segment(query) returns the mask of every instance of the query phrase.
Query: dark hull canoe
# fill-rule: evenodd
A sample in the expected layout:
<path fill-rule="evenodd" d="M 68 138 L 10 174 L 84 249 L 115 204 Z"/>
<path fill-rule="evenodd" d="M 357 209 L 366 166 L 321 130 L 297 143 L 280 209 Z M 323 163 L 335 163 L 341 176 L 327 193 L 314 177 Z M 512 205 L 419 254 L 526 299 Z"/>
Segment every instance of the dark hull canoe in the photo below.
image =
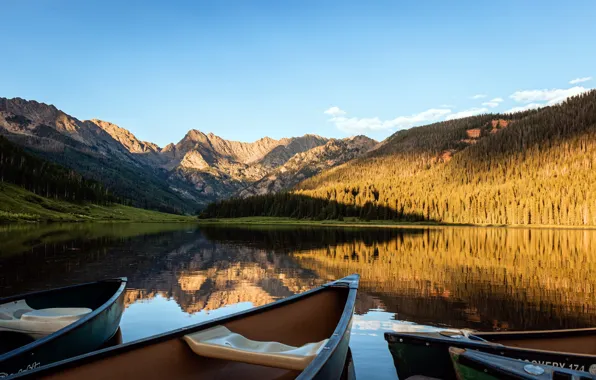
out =
<path fill-rule="evenodd" d="M 73 380 L 78 379 L 92 380 L 105 379 L 178 379 L 223 379 L 227 378 L 256 379 L 340 379 L 344 377 L 344 369 L 349 350 L 349 342 L 359 276 L 352 275 L 345 278 L 295 296 L 253 309 L 141 340 L 101 350 L 23 373 L 18 378 Z M 198 354 L 191 347 L 187 337 L 222 328 L 228 329 L 246 339 L 258 342 L 277 342 L 294 347 L 302 347 L 312 342 L 319 342 L 329 339 L 316 352 L 302 370 L 284 368 L 280 366 L 259 364 L 238 359 L 234 360 Z"/>
<path fill-rule="evenodd" d="M 485 353 L 455 348 L 451 347 L 449 351 L 453 362 L 453 366 L 459 380 L 548 380 L 557 379 L 580 380 L 591 380 L 596 379 L 596 375 L 594 375 L 583 372 L 547 365 L 542 365 L 534 364 L 523 361 Z"/>
<path fill-rule="evenodd" d="M 411 376 L 418 375 L 448 379 L 457 379 L 453 368 L 448 350 L 452 347 L 475 350 L 537 364 L 550 365 L 585 372 L 596 371 L 596 328 L 582 329 L 541 331 L 509 332 L 496 332 L 476 333 L 444 331 L 421 333 L 385 333 L 385 337 L 394 360 L 395 367 L 399 377 L 404 379 Z"/>
<path fill-rule="evenodd" d="M 84 307 L 93 310 L 78 320 L 59 330 L 38 340 L 13 332 L 0 332 L 0 339 L 3 351 L 0 355 L 0 377 L 10 376 L 68 358 L 90 352 L 99 348 L 114 336 L 118 329 L 124 307 L 124 291 L 126 287 L 126 278 L 118 278 L 22 295 L 1 299 L 0 304 L 24 299 L 32 308 L 39 309 L 61 307 Z"/>
<path fill-rule="evenodd" d="M 356 378 L 355 367 L 351 351 L 352 350 L 348 349 L 346 360 L 344 364 L 343 372 L 340 378 L 340 380 L 355 380 Z"/>

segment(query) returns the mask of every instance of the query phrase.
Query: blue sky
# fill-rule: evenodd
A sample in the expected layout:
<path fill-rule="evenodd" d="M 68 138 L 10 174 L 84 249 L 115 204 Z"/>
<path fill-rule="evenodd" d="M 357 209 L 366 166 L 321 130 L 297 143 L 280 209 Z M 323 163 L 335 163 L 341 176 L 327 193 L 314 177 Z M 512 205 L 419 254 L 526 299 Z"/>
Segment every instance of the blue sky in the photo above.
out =
<path fill-rule="evenodd" d="M 592 76 L 596 77 L 596 1 L 380 1 L 281 0 L 277 1 L 115 1 L 3 0 L 0 30 L 2 45 L 0 96 L 27 98 L 50 103 L 80 119 L 98 118 L 121 125 L 143 139 L 163 145 L 180 140 L 190 128 L 211 132 L 228 139 L 253 141 L 266 135 L 275 138 L 313 133 L 331 138 L 363 133 L 379 140 L 402 128 L 474 113 L 532 107 L 555 103 L 567 96 L 596 86 Z"/>

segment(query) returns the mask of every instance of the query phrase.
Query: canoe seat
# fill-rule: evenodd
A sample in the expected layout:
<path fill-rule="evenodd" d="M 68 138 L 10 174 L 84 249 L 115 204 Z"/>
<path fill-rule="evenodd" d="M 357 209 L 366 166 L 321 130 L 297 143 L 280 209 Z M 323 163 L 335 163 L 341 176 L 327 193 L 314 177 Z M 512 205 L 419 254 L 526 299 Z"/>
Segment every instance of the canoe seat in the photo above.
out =
<path fill-rule="evenodd" d="M 35 338 L 40 338 L 63 328 L 76 321 L 93 310 L 87 308 L 57 308 L 35 309 L 31 308 L 24 300 L 20 300 L 0 305 L 0 331 L 9 331 L 21 333 L 29 335 Z"/>
<path fill-rule="evenodd" d="M 220 359 L 293 370 L 302 370 L 307 367 L 327 343 L 328 339 L 318 342 L 306 344 L 300 347 L 291 346 L 276 342 L 263 342 L 250 340 L 239 334 L 235 333 L 220 325 L 206 330 L 187 335 L 183 338 L 195 353 L 202 356 Z"/>

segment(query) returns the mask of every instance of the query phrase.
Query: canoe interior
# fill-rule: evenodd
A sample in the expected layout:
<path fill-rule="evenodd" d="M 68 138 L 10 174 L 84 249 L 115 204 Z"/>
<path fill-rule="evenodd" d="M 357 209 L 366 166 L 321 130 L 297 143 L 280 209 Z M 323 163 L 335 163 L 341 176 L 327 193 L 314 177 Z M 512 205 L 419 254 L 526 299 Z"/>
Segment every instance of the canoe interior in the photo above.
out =
<path fill-rule="evenodd" d="M 26 345 L 31 343 L 36 340 L 29 335 L 20 333 L 7 331 L 0 331 L 0 355 L 7 353 L 18 348 Z"/>
<path fill-rule="evenodd" d="M 167 379 L 211 379 L 215 378 L 270 379 L 292 379 L 299 375 L 300 371 L 288 370 L 202 357 L 194 354 L 180 335 L 169 338 L 149 340 L 145 344 L 132 346 L 129 350 L 116 350 L 105 352 L 104 356 L 98 359 L 92 358 L 86 364 L 76 367 L 62 369 L 57 373 L 47 375 L 41 378 L 69 380 L 82 379 L 88 380 L 118 378 Z M 260 341 L 275 341 L 289 345 L 298 346 L 312 342 L 317 342 L 332 336 L 342 316 L 349 292 L 348 288 L 329 287 L 305 296 L 293 302 L 281 305 L 236 319 L 225 320 L 220 323 L 232 331 L 243 335 L 249 339 Z M 193 333 L 207 327 L 200 327 L 184 333 Z"/>
<path fill-rule="evenodd" d="M 495 343 L 499 343 L 508 346 L 529 349 L 590 355 L 596 355 L 596 330 L 576 330 L 548 332 L 499 333 L 480 333 L 474 335 Z"/>
<path fill-rule="evenodd" d="M 121 281 L 104 281 L 40 292 L 0 299 L 0 304 L 24 299 L 31 308 L 35 309 L 70 307 L 84 307 L 94 310 L 100 307 L 110 299 L 121 286 Z M 4 354 L 35 341 L 35 339 L 25 334 L 6 331 L 0 331 L 0 355 Z"/>
<path fill-rule="evenodd" d="M 112 297 L 122 284 L 118 281 L 102 281 L 98 282 L 53 290 L 45 292 L 32 293 L 24 296 L 20 299 L 25 299 L 28 305 L 35 309 L 70 307 L 84 307 L 94 310 L 100 307 Z"/>

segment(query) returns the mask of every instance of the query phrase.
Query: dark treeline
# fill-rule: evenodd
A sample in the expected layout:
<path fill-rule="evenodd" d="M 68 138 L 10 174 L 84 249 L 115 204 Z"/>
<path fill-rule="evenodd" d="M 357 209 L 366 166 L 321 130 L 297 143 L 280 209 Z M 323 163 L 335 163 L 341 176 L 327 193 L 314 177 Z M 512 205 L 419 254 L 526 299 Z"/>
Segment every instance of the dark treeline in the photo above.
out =
<path fill-rule="evenodd" d="M 221 202 L 206 208 L 205 217 L 225 217 L 266 215 L 302 218 L 334 219 L 349 216 L 356 216 L 364 219 L 429 220 L 451 223 L 505 224 L 516 225 L 596 225 L 596 95 L 595 90 L 568 100 L 561 105 L 515 114 L 485 115 L 443 122 L 399 132 L 388 138 L 380 148 L 364 157 L 327 171 L 302 182 L 292 193 Z"/>
<path fill-rule="evenodd" d="M 341 220 L 346 217 L 355 217 L 366 221 L 375 220 L 395 220 L 416 222 L 427 220 L 421 214 L 407 213 L 387 207 L 377 202 L 369 201 L 361 205 L 353 203 L 349 204 L 327 199 L 312 197 L 300 193 L 283 192 L 285 193 L 254 196 L 246 199 L 234 198 L 209 204 L 200 214 L 199 218 L 227 218 L 257 216 L 284 217 L 320 220 L 336 219 Z"/>
<path fill-rule="evenodd" d="M 73 202 L 90 202 L 98 204 L 104 204 L 119 202 L 118 198 L 112 195 L 101 183 L 86 179 L 74 171 L 65 168 L 29 154 L 19 147 L 11 143 L 4 137 L 0 136 L 0 182 L 6 182 L 18 185 L 34 193 L 45 197 L 61 199 Z"/>

